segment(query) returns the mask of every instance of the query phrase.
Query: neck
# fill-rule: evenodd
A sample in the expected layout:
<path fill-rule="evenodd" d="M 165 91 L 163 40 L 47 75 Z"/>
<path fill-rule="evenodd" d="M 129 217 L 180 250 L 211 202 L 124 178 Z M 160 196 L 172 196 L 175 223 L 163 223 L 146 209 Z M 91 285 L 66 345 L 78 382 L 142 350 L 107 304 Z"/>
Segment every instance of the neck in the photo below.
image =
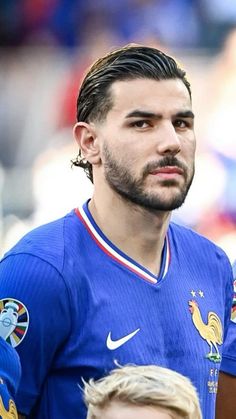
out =
<path fill-rule="evenodd" d="M 162 252 L 171 214 L 168 212 L 149 210 L 127 201 L 115 192 L 103 194 L 96 194 L 96 189 L 94 195 L 89 204 L 90 211 L 94 219 L 100 228 L 110 241 L 130 257 L 154 274 L 158 275 L 160 269 Z"/>

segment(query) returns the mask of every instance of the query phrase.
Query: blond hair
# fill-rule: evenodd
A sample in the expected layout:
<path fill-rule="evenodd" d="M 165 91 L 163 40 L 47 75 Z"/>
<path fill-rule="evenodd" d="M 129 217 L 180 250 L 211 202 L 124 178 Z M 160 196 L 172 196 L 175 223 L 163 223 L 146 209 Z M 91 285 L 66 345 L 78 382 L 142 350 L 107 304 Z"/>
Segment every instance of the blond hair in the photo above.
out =
<path fill-rule="evenodd" d="M 114 369 L 109 375 L 96 381 L 92 379 L 87 383 L 85 383 L 84 392 L 84 397 L 88 410 L 87 419 L 94 419 L 98 418 L 97 414 L 99 410 L 105 408 L 111 401 L 117 401 L 135 405 L 159 407 L 168 409 L 172 413 L 178 414 L 181 417 L 188 419 L 202 419 L 197 392 L 190 380 L 186 377 L 172 370 L 154 365 L 148 366 L 126 366 Z"/>

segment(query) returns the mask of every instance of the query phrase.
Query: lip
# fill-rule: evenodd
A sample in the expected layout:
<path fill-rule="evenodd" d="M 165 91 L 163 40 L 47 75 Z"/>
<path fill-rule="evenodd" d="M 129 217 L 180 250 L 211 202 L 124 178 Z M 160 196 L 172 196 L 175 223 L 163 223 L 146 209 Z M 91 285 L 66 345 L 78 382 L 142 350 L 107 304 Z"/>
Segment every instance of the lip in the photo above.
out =
<path fill-rule="evenodd" d="M 152 175 L 158 175 L 164 177 L 172 177 L 178 175 L 183 175 L 183 170 L 180 168 L 176 166 L 166 166 L 154 170 L 149 173 Z"/>

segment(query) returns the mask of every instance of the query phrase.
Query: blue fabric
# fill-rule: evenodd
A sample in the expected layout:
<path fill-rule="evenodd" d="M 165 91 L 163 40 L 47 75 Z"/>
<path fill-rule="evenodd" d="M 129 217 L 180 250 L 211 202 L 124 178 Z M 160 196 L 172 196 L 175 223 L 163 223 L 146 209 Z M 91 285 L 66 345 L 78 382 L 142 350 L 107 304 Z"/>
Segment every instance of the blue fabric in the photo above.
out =
<path fill-rule="evenodd" d="M 20 379 L 21 369 L 19 357 L 16 351 L 4 340 L 0 336 L 0 418 L 2 418 L 3 411 L 6 415 L 9 411 L 9 403 L 14 404 L 14 400 L 19 383 Z M 14 411 L 16 412 L 16 408 L 12 406 L 11 409 L 15 409 Z M 3 416 L 3 418 L 9 416 Z"/>
<path fill-rule="evenodd" d="M 232 308 L 231 321 L 228 330 L 227 337 L 224 344 L 223 355 L 222 361 L 221 368 L 222 371 L 231 375 L 235 375 L 236 377 L 236 314 L 235 316 L 236 310 L 236 259 L 232 266 L 233 270 L 234 284 L 234 294 Z"/>
<path fill-rule="evenodd" d="M 16 348 L 21 358 L 23 377 L 17 397 L 18 410 L 33 419 L 85 419 L 86 411 L 82 398 L 82 379 L 98 378 L 108 373 L 117 364 L 155 364 L 171 368 L 189 377 L 198 389 L 204 419 L 214 419 L 216 390 L 222 350 L 221 329 L 226 333 L 230 315 L 232 295 L 232 271 L 229 261 L 224 252 L 209 241 L 190 230 L 172 223 L 168 231 L 171 259 L 166 276 L 159 275 L 156 283 L 150 283 L 135 272 L 142 267 L 127 257 L 127 264 L 120 261 L 118 257 L 125 257 L 99 230 L 85 206 L 84 210 L 92 223 L 96 237 L 90 232 L 86 222 L 73 211 L 61 219 L 36 229 L 25 236 L 3 259 L 0 265 L 0 300 L 4 306 L 9 300 L 17 303 L 26 317 L 23 337 L 21 341 L 12 333 L 8 338 Z M 207 342 L 207 332 L 211 333 L 212 353 Z M 126 336 L 130 337 L 124 344 L 119 340 Z M 105 244 L 105 249 L 98 243 L 101 238 Z M 109 249 L 117 253 L 115 258 L 109 253 Z M 117 348 L 112 349 L 107 336 Z M 147 270 L 142 268 L 145 276 Z"/>

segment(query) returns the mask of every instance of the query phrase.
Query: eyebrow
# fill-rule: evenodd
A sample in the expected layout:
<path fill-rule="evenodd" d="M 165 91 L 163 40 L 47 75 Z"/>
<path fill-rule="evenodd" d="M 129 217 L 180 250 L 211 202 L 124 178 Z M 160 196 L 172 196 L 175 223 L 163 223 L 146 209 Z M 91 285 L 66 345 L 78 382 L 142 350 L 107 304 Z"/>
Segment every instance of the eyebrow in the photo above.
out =
<path fill-rule="evenodd" d="M 192 111 L 188 110 L 189 111 L 183 111 L 179 112 L 176 114 L 175 115 L 176 117 L 189 118 L 190 118 L 194 119 L 194 113 Z"/>
<path fill-rule="evenodd" d="M 137 117 L 148 118 L 159 119 L 163 118 L 161 114 L 156 114 L 152 112 L 145 111 L 139 110 L 136 110 L 132 111 L 126 115 L 126 118 Z M 189 111 L 181 111 L 174 114 L 174 117 L 181 118 L 190 118 L 194 119 L 194 114 L 192 111 L 188 110 Z"/>

